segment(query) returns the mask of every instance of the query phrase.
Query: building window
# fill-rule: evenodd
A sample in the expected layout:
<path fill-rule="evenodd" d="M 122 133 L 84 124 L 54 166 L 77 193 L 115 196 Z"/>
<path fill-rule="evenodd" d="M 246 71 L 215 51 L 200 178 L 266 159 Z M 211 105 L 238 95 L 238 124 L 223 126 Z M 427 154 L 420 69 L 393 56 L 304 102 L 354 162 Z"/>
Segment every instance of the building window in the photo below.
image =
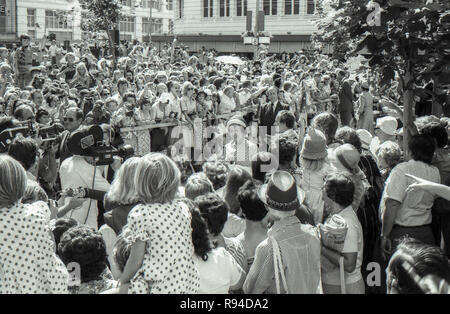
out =
<path fill-rule="evenodd" d="M 220 17 L 225 17 L 225 16 L 229 17 L 230 15 L 230 0 L 219 0 L 220 2 Z"/>
<path fill-rule="evenodd" d="M 167 10 L 173 10 L 173 0 L 167 0 L 166 6 Z"/>
<path fill-rule="evenodd" d="M 158 34 L 162 34 L 163 32 L 163 20 L 161 19 L 153 19 L 153 27 L 154 33 Z"/>
<path fill-rule="evenodd" d="M 132 41 L 132 35 L 128 34 L 122 34 L 122 32 L 119 36 L 119 37 L 121 41 L 124 40 L 130 42 Z"/>
<path fill-rule="evenodd" d="M 213 17 L 213 6 L 214 0 L 203 0 L 203 17 Z"/>
<path fill-rule="evenodd" d="M 58 11 L 54 10 L 50 11 L 51 10 L 46 10 L 46 17 L 45 21 L 46 25 L 46 28 L 64 29 L 68 29 L 69 27 L 67 19 L 67 17 L 64 11 Z"/>
<path fill-rule="evenodd" d="M 161 34 L 163 31 L 163 23 L 162 19 L 152 19 L 152 23 L 148 22 L 151 20 L 148 18 L 142 18 L 142 30 L 143 34 L 150 34 L 148 33 L 154 34 L 152 33 Z M 150 31 L 151 29 L 151 33 Z"/>
<path fill-rule="evenodd" d="M 35 27 L 36 25 L 36 9 L 27 9 L 27 26 L 30 27 Z"/>
<path fill-rule="evenodd" d="M 124 17 L 120 22 L 120 31 L 123 32 L 135 32 L 135 18 L 133 17 Z"/>
<path fill-rule="evenodd" d="M 285 0 L 285 15 L 299 15 L 300 9 L 300 0 Z"/>
<path fill-rule="evenodd" d="M 159 0 L 143 0 L 142 3 L 142 7 L 145 8 L 150 8 L 150 5 L 153 9 L 160 10 L 161 8 L 161 1 Z"/>
<path fill-rule="evenodd" d="M 172 19 L 169 19 L 168 28 L 168 30 L 169 34 L 173 34 L 174 30 L 174 23 Z"/>
<path fill-rule="evenodd" d="M 278 0 L 263 0 L 263 10 L 266 16 L 267 15 L 277 15 L 277 8 Z"/>
<path fill-rule="evenodd" d="M 314 14 L 315 10 L 315 1 L 313 0 L 307 0 L 307 14 Z"/>
<path fill-rule="evenodd" d="M 236 0 L 236 16 L 247 16 L 247 0 Z"/>
<path fill-rule="evenodd" d="M 132 0 L 122 0 L 120 1 L 123 6 L 126 6 L 131 7 L 132 5 Z"/>
<path fill-rule="evenodd" d="M 184 4 L 184 0 L 178 0 L 178 18 L 181 18 L 179 19 L 183 18 Z"/>

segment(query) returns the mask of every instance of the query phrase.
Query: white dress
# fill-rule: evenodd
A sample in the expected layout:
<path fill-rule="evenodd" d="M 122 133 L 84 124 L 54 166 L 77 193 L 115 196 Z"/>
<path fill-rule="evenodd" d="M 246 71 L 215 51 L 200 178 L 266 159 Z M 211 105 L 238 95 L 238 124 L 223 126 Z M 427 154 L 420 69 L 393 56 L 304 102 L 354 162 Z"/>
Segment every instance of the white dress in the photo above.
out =
<path fill-rule="evenodd" d="M 187 205 L 181 202 L 174 201 L 169 203 L 162 204 L 158 203 L 138 205 L 132 209 L 128 216 L 128 226 L 130 230 L 132 244 L 138 240 L 146 242 L 146 247 L 142 265 L 130 282 L 129 294 L 168 294 L 197 293 L 199 285 L 199 279 L 197 270 L 194 264 L 194 249 L 192 241 L 191 215 Z"/>
<path fill-rule="evenodd" d="M 68 293 L 68 283 L 69 275 L 65 266 L 55 253 L 55 244 L 52 238 L 49 223 L 49 207 L 43 202 L 37 202 L 33 204 L 25 204 L 17 203 L 10 207 L 0 209 L 0 294 L 51 294 Z"/>
<path fill-rule="evenodd" d="M 332 168 L 329 164 L 325 164 L 321 170 L 317 171 L 312 171 L 305 169 L 302 172 L 302 177 L 300 181 L 300 186 L 305 193 L 305 199 L 304 203 L 311 211 L 314 217 L 315 224 L 322 223 L 323 217 L 324 206 L 324 202 L 322 196 L 322 188 L 325 177 L 329 174 Z"/>

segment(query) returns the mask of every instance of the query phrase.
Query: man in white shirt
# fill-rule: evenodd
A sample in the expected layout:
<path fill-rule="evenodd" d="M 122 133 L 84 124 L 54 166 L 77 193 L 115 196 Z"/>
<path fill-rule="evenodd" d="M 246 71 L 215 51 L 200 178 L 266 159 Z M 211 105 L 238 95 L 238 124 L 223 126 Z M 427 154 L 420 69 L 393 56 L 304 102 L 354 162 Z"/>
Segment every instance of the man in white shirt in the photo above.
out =
<path fill-rule="evenodd" d="M 82 152 L 81 145 L 74 140 L 79 134 L 86 135 L 90 134 L 86 128 L 74 133 L 70 136 L 68 144 L 69 150 L 75 155 L 64 160 L 61 165 L 59 172 L 61 181 L 62 190 L 72 189 L 81 187 L 106 192 L 110 189 L 110 185 L 106 178 L 107 166 L 95 166 L 93 157 L 76 155 Z M 97 218 L 99 213 L 96 200 L 92 199 L 86 199 L 81 206 L 68 212 L 64 217 L 69 217 L 74 219 L 80 223 L 85 224 L 97 230 L 98 228 Z M 109 137 L 104 141 L 109 142 Z"/>

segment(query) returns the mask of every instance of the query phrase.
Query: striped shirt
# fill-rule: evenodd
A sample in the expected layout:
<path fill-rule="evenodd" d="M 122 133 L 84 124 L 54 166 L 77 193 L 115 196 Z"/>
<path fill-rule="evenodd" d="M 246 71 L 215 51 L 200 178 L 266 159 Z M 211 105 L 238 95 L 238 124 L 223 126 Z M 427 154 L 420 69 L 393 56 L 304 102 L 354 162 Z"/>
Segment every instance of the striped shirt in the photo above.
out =
<path fill-rule="evenodd" d="M 320 267 L 321 245 L 318 234 L 316 229 L 310 225 L 301 224 L 295 216 L 291 216 L 275 222 L 272 228 L 268 232 L 269 239 L 264 240 L 257 248 L 254 261 L 249 271 L 243 287 L 244 293 L 260 294 L 263 293 L 277 293 L 274 272 L 273 248 L 272 243 L 269 238 L 274 238 L 278 242 L 281 252 L 281 256 L 289 293 L 298 294 L 307 294 L 322 293 Z M 280 284 L 281 290 L 284 285 Z"/>

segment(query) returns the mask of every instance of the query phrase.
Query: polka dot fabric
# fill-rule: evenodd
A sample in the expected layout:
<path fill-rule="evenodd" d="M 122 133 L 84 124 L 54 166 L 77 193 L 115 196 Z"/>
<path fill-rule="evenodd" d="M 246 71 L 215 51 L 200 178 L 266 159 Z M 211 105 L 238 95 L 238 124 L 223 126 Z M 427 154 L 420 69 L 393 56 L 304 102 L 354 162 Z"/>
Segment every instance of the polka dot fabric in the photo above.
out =
<path fill-rule="evenodd" d="M 0 294 L 37 294 L 68 293 L 68 273 L 64 265 L 54 252 L 55 246 L 51 236 L 48 217 L 49 208 L 44 202 L 37 202 L 33 204 L 16 204 L 10 207 L 0 209 Z"/>
<path fill-rule="evenodd" d="M 133 208 L 128 217 L 128 225 L 132 234 L 132 241 L 140 240 L 147 242 L 146 250 L 142 267 L 130 282 L 129 293 L 138 294 L 170 294 L 197 293 L 199 286 L 199 276 L 194 264 L 194 250 L 192 242 L 191 216 L 188 208 L 184 203 L 176 201 L 164 204 L 139 205 Z"/>

